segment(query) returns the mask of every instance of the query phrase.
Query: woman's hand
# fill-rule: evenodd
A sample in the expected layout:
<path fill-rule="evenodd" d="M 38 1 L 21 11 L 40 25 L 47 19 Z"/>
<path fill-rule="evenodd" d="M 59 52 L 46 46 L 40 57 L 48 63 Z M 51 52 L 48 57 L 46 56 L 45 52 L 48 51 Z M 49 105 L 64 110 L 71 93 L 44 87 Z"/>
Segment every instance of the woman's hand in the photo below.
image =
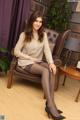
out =
<path fill-rule="evenodd" d="M 54 73 L 55 75 L 56 73 L 56 68 L 55 64 L 51 63 L 50 62 L 49 67 L 50 71 Z"/>

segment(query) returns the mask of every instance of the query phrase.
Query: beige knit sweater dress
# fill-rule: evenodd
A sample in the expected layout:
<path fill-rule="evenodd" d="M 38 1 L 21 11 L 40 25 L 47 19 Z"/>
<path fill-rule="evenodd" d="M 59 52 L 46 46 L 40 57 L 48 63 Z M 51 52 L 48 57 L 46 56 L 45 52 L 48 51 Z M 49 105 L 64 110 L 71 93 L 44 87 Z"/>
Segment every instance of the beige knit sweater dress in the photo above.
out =
<path fill-rule="evenodd" d="M 35 63 L 33 59 L 31 58 L 37 58 L 39 62 L 42 61 L 43 53 L 45 54 L 46 59 L 48 63 L 53 63 L 53 60 L 51 52 L 49 45 L 47 35 L 45 31 L 44 34 L 43 41 L 41 42 L 38 41 L 38 35 L 36 34 L 34 34 L 34 39 L 33 37 L 31 42 L 28 42 L 24 43 L 25 35 L 25 34 L 23 31 L 20 35 L 19 39 L 14 49 L 14 54 L 17 58 L 18 56 L 18 66 L 20 66 L 24 68 L 25 68 L 26 65 L 34 64 Z"/>

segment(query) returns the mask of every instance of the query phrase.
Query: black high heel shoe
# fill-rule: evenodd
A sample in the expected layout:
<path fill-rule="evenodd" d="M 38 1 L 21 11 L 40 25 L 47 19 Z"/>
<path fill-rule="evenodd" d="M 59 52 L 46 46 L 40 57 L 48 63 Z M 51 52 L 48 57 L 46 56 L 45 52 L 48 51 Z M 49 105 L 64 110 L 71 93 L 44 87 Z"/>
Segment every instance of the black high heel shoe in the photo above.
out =
<path fill-rule="evenodd" d="M 60 113 L 60 114 L 64 112 L 59 109 L 57 109 L 58 113 Z M 46 107 L 47 105 L 47 100 L 46 102 Z"/>
<path fill-rule="evenodd" d="M 55 120 L 61 120 L 65 119 L 65 117 L 61 115 L 57 117 L 53 115 L 50 111 L 50 110 L 46 105 L 45 110 L 47 112 L 49 119 L 50 117 L 53 118 Z"/>

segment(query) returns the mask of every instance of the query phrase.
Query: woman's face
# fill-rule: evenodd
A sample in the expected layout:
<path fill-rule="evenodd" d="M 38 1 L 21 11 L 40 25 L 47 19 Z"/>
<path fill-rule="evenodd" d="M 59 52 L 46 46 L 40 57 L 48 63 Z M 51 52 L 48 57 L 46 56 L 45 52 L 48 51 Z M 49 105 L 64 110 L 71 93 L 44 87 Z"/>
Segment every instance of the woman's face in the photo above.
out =
<path fill-rule="evenodd" d="M 35 21 L 33 23 L 33 30 L 38 31 L 42 25 L 42 18 L 41 17 L 37 17 Z"/>

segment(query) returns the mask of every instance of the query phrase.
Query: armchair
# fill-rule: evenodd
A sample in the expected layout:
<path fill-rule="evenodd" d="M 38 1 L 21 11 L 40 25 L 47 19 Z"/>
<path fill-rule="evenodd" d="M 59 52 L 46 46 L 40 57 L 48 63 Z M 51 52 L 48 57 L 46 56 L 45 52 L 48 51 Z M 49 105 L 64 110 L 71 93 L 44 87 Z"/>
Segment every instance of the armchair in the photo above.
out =
<path fill-rule="evenodd" d="M 40 76 L 34 75 L 30 73 L 26 72 L 25 74 L 25 72 L 21 67 L 17 66 L 17 58 L 15 57 L 13 57 L 10 67 L 8 79 L 7 84 L 7 88 L 11 88 L 12 83 L 13 79 L 13 76 L 16 75 L 21 78 L 24 79 L 28 80 L 33 82 L 40 83 Z M 53 54 L 54 47 L 57 39 L 58 39 L 59 34 L 56 32 L 52 30 L 46 29 L 44 30 L 47 32 L 50 46 L 52 54 Z M 56 64 L 57 68 L 57 70 L 58 71 L 58 67 L 61 65 L 61 60 L 55 57 L 54 62 Z M 55 89 L 56 91 L 58 84 L 57 86 L 58 81 L 57 83 L 58 73 L 59 72 L 56 73 L 56 77 L 54 78 L 56 78 Z M 43 59 L 44 60 L 45 60 L 44 56 Z"/>

